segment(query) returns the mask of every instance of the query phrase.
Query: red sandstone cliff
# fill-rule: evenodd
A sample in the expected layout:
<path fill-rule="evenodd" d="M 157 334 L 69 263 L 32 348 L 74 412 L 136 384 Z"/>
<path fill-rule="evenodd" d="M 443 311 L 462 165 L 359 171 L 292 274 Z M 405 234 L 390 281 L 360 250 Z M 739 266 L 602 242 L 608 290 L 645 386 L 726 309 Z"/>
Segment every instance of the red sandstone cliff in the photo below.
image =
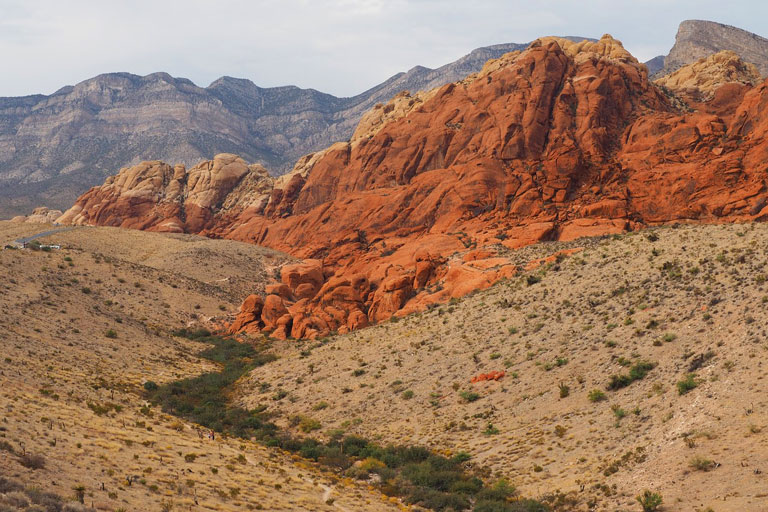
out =
<path fill-rule="evenodd" d="M 714 222 L 763 218 L 767 214 L 765 178 L 768 84 L 726 83 L 707 95 L 685 95 L 687 109 L 648 80 L 646 68 L 607 35 L 598 42 L 575 43 L 551 38 L 536 41 L 530 48 L 489 62 L 480 73 L 424 94 L 403 94 L 365 116 L 351 141 L 301 159 L 292 173 L 273 182 L 264 173 L 227 154 L 188 171 L 155 162 L 128 169 L 82 196 L 61 222 L 186 231 L 252 242 L 283 250 L 308 261 L 284 268 L 281 283 L 272 287 L 266 299 L 249 297 L 231 331 L 266 330 L 280 337 L 302 337 L 357 328 L 483 287 L 515 273 L 516 267 L 497 253 L 538 241 L 615 233 L 652 224 L 683 220 Z"/>

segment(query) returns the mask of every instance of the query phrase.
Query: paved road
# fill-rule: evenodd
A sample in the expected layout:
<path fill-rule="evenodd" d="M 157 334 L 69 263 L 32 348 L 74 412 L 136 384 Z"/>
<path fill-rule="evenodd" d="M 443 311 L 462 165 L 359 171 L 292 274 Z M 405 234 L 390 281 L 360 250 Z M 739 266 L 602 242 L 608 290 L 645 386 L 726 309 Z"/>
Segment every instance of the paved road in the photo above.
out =
<path fill-rule="evenodd" d="M 74 226 L 72 227 L 67 227 L 50 230 L 33 235 L 29 237 L 20 238 L 15 241 L 20 244 L 25 244 L 30 242 L 33 240 L 43 237 L 62 232 L 71 230 L 76 229 L 81 226 Z"/>

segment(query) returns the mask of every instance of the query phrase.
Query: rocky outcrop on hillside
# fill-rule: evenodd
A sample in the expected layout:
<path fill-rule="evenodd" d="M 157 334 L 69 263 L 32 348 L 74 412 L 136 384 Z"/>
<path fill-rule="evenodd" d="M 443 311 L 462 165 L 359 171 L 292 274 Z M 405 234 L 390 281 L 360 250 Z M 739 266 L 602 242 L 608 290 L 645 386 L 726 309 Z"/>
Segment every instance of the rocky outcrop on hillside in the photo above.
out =
<path fill-rule="evenodd" d="M 693 98 L 698 101 L 711 99 L 719 88 L 726 83 L 738 83 L 753 86 L 758 84 L 761 80 L 760 74 L 755 65 L 744 62 L 735 52 L 724 50 L 682 67 L 669 75 L 660 78 L 655 81 L 656 84 L 667 89 Z"/>
<path fill-rule="evenodd" d="M 698 20 L 685 20 L 679 26 L 674 45 L 664 60 L 664 67 L 657 73 L 656 77 L 667 75 L 686 65 L 724 50 L 733 51 L 745 61 L 756 66 L 761 76 L 768 76 L 768 40 L 753 33 L 731 26 L 710 21 Z"/>
<path fill-rule="evenodd" d="M 251 208 L 263 210 L 273 187 L 273 180 L 264 167 L 258 164 L 249 165 L 240 157 L 230 154 L 220 154 L 210 161 L 204 161 L 188 170 L 180 163 L 173 167 L 160 161 L 151 161 L 123 169 L 115 176 L 108 178 L 102 186 L 94 188 L 82 196 L 75 205 L 57 219 L 60 224 L 80 225 L 89 224 L 108 225 L 136 229 L 150 229 L 161 232 L 198 233 L 213 226 L 216 215 L 223 215 L 231 209 L 241 210 Z"/>
<path fill-rule="evenodd" d="M 266 331 L 280 337 L 312 337 L 355 328 L 414 311 L 483 288 L 515 274 L 524 262 L 515 261 L 513 249 L 536 242 L 612 234 L 668 222 L 720 222 L 768 218 L 768 191 L 763 170 L 768 151 L 764 133 L 768 128 L 768 84 L 725 83 L 711 97 L 680 111 L 648 77 L 647 70 L 614 39 L 606 35 L 600 41 L 576 43 L 558 38 L 539 39 L 523 52 L 513 52 L 488 62 L 480 72 L 421 96 L 402 95 L 369 114 L 356 137 L 301 160 L 292 174 L 256 200 L 241 194 L 224 209 L 212 201 L 203 222 L 184 224 L 182 210 L 165 210 L 163 193 L 151 194 L 145 216 L 128 209 L 137 203 L 114 201 L 114 182 L 87 192 L 73 208 L 79 222 L 165 230 L 170 219 L 183 230 L 266 245 L 305 259 L 305 263 L 283 269 L 280 283 L 269 290 L 266 298 L 247 300 L 231 331 Z M 555 264 L 567 253 L 530 264 Z"/>
<path fill-rule="evenodd" d="M 61 217 L 63 212 L 59 210 L 52 210 L 46 207 L 36 207 L 30 215 L 24 216 L 17 216 L 12 218 L 10 222 L 23 222 L 41 224 L 48 224 L 56 222 Z"/>

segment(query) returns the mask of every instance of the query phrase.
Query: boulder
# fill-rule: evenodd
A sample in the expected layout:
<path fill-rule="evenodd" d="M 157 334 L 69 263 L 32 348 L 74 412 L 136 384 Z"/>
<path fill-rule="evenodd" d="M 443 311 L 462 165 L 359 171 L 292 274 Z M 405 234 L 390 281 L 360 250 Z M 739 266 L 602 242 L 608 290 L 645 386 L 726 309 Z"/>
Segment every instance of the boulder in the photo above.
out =
<path fill-rule="evenodd" d="M 264 301 L 261 315 L 261 319 L 264 329 L 274 329 L 277 325 L 277 320 L 289 313 L 281 296 L 272 294 L 273 295 L 267 295 Z"/>
<path fill-rule="evenodd" d="M 264 305 L 264 301 L 259 295 L 251 294 L 242 303 L 238 314 L 233 322 L 227 331 L 228 334 L 232 334 L 244 332 L 258 332 L 263 326 L 260 322 Z"/>

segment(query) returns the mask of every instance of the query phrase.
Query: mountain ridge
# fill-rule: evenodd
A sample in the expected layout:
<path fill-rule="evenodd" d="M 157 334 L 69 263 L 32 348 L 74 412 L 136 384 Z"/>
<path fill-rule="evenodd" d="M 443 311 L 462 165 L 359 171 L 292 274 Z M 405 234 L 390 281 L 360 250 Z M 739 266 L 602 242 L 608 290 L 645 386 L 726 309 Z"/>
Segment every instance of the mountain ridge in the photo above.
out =
<path fill-rule="evenodd" d="M 289 170 L 300 157 L 350 137 L 362 115 L 376 104 L 386 102 L 402 90 L 428 89 L 457 80 L 480 69 L 487 60 L 511 51 L 524 49 L 528 44 L 504 43 L 476 49 L 455 61 L 434 69 L 418 66 L 397 74 L 357 95 L 343 98 L 312 89 L 303 89 L 293 85 L 263 88 L 248 79 L 222 76 L 203 88 L 184 78 L 173 77 L 164 71 L 141 76 L 126 72 L 106 73 L 59 89 L 54 94 L 0 98 L 0 186 L 0 217 L 29 212 L 40 204 L 65 210 L 85 190 L 100 183 L 115 169 L 149 160 L 165 160 L 192 166 L 219 153 L 237 153 L 249 161 L 261 163 L 276 174 Z"/>

